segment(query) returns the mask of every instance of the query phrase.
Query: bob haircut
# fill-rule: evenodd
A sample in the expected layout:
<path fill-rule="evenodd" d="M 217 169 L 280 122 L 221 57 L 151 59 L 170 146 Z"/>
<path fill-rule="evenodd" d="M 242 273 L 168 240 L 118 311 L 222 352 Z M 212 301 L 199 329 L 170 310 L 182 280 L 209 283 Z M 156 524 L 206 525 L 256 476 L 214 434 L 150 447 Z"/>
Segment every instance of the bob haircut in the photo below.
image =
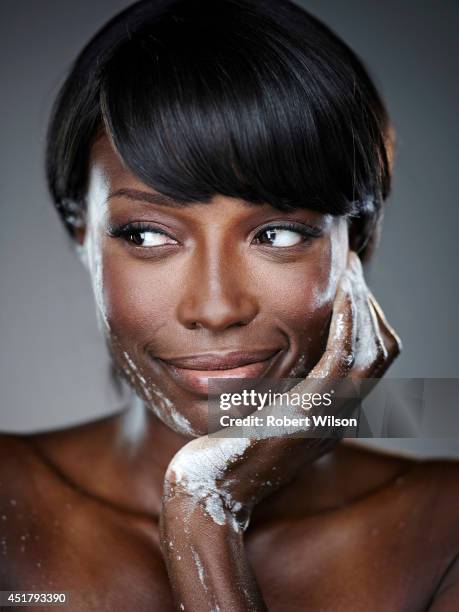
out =
<path fill-rule="evenodd" d="M 217 194 L 242 199 L 252 204 L 267 203 L 280 210 L 308 208 L 324 213 L 348 216 L 351 248 L 357 251 L 364 262 L 371 253 L 378 236 L 383 204 L 390 190 L 392 147 L 389 122 L 384 105 L 365 68 L 354 52 L 321 22 L 288 0 L 140 0 L 113 18 L 90 41 L 77 58 L 54 104 L 47 137 L 47 179 L 53 201 L 72 237 L 77 227 L 84 225 L 89 155 L 94 140 L 105 129 L 127 167 L 144 183 L 184 205 L 195 201 L 208 202 Z"/>

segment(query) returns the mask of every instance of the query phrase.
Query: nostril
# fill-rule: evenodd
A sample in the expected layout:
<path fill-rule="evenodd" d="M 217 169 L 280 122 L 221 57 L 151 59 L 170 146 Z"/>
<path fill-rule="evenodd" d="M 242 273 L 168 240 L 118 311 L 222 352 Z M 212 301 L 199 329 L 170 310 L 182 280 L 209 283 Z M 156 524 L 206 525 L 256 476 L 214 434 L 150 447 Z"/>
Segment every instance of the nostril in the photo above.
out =
<path fill-rule="evenodd" d="M 255 300 L 243 299 L 238 296 L 229 293 L 214 294 L 205 299 L 201 296 L 199 300 L 195 295 L 188 296 L 180 303 L 177 312 L 177 317 L 179 321 L 186 329 L 191 330 L 204 329 L 216 331 L 222 331 L 231 328 L 246 326 L 255 318 L 258 313 L 258 305 Z"/>
<path fill-rule="evenodd" d="M 251 320 L 246 320 L 248 321 L 240 321 L 236 323 L 237 328 L 238 327 L 242 327 L 247 325 L 250 321 Z"/>
<path fill-rule="evenodd" d="M 211 325 L 207 326 L 206 323 L 201 323 L 198 321 L 190 321 L 186 326 L 188 329 L 193 330 L 200 329 L 204 329 L 207 327 L 212 327 Z M 232 323 L 228 323 L 224 325 L 225 328 L 234 327 L 243 327 L 250 323 L 250 319 L 248 320 L 242 320 Z"/>

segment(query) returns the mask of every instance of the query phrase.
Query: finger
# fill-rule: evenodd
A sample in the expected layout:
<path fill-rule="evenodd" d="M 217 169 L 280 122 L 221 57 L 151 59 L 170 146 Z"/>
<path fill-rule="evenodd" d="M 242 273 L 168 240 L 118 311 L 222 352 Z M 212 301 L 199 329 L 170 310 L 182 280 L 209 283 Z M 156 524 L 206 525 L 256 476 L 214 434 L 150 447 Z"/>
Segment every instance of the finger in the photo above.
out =
<path fill-rule="evenodd" d="M 370 291 L 369 297 L 380 327 L 384 342 L 389 358 L 393 361 L 400 353 L 402 349 L 402 341 L 394 329 L 388 322 L 381 307 Z"/>
<path fill-rule="evenodd" d="M 367 290 L 364 295 L 359 296 L 358 307 L 359 334 L 356 344 L 356 355 L 353 376 L 360 378 L 370 378 L 383 366 L 387 359 L 388 354 L 381 331 L 376 313 L 369 298 L 369 294 Z"/>
<path fill-rule="evenodd" d="M 354 292 L 357 315 L 357 336 L 354 366 L 352 376 L 356 379 L 368 378 L 380 376 L 389 366 L 394 357 L 392 337 L 386 339 L 386 330 L 389 324 L 381 325 L 378 312 L 383 313 L 378 304 L 376 310 L 373 306 L 373 302 L 377 303 L 369 289 L 365 280 L 361 263 L 357 255 L 351 253 L 349 257 L 349 274 Z"/>
<path fill-rule="evenodd" d="M 307 378 L 340 378 L 346 376 L 354 365 L 356 336 L 356 312 L 354 296 L 350 280 L 344 273 L 337 290 L 326 348 L 322 357 L 318 363 L 309 374 Z"/>
<path fill-rule="evenodd" d="M 336 380 L 345 380 L 354 362 L 355 338 L 355 308 L 351 285 L 348 279 L 344 274 L 337 289 L 326 349 L 321 359 L 305 379 L 293 387 L 285 394 L 285 398 L 302 395 L 306 393 L 323 393 L 330 385 L 335 386 Z M 268 415 L 279 416 L 287 414 L 293 417 L 297 415 L 304 417 L 304 409 L 287 402 L 280 404 L 275 401 L 263 412 Z M 281 429 L 275 433 L 280 437 Z"/>

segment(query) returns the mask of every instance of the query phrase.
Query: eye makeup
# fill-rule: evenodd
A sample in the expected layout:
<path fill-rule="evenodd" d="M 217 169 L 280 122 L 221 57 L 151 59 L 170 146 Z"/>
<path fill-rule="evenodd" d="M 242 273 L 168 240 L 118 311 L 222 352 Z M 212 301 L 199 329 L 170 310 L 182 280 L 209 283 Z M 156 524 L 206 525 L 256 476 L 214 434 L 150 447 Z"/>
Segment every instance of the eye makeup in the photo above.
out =
<path fill-rule="evenodd" d="M 279 222 L 263 227 L 256 232 L 253 239 L 253 243 L 276 248 L 287 248 L 291 246 L 296 246 L 307 243 L 314 239 L 323 235 L 321 228 L 296 222 Z M 159 246 L 170 245 L 178 245 L 181 243 L 163 229 L 155 225 L 145 222 L 134 222 L 119 226 L 109 226 L 107 232 L 110 237 L 116 238 L 120 238 L 134 246 L 142 248 L 155 248 Z M 274 241 L 277 239 L 280 244 L 273 244 L 269 241 Z M 152 237 L 149 239 L 146 237 L 149 233 Z M 263 235 L 268 240 L 263 242 Z"/>

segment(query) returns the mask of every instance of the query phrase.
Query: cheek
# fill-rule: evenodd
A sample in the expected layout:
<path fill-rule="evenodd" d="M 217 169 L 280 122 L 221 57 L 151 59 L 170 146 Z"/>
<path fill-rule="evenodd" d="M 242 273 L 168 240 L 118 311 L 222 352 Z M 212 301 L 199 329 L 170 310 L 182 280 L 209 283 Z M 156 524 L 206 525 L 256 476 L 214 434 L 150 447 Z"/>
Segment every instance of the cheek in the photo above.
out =
<path fill-rule="evenodd" d="M 172 283 L 170 270 L 163 266 L 159 267 L 153 272 L 151 262 L 141 262 L 111 251 L 108 247 L 103 254 L 103 297 L 105 310 L 109 325 L 108 346 L 113 358 L 134 391 L 163 422 L 176 432 L 189 437 L 196 437 L 200 433 L 175 406 L 174 398 L 162 384 L 158 376 L 151 369 L 151 365 L 145 351 L 146 346 L 158 337 L 169 338 L 171 334 L 170 326 L 173 325 L 173 314 L 177 298 L 176 292 Z"/>
<path fill-rule="evenodd" d="M 108 248 L 103 255 L 103 279 L 105 308 L 111 331 L 119 337 L 127 336 L 133 339 L 139 339 L 147 333 L 150 337 L 157 330 L 170 322 L 176 299 L 174 288 L 167 267 L 159 266 L 153 272 L 149 262 L 140 262 L 125 256 L 113 253 Z"/>
<path fill-rule="evenodd" d="M 338 225 L 329 236 L 318 244 L 308 253 L 308 257 L 294 265 L 278 267 L 277 271 L 271 267 L 269 273 L 269 281 L 273 289 L 270 304 L 271 316 L 277 319 L 288 335 L 294 352 L 300 363 L 295 368 L 294 375 L 309 371 L 317 362 L 324 351 L 338 282 L 347 262 L 347 229 Z"/>
<path fill-rule="evenodd" d="M 275 280 L 276 291 L 273 296 L 270 305 L 271 316 L 277 319 L 288 335 L 292 351 L 307 358 L 308 365 L 315 361 L 322 348 L 324 335 L 330 318 L 333 297 L 329 289 L 327 257 L 321 256 L 301 263 L 303 265 L 282 271 Z"/>
<path fill-rule="evenodd" d="M 174 297 L 169 277 L 160 267 L 152 273 L 151 263 L 139 261 L 129 257 L 106 244 L 102 252 L 103 303 L 109 330 L 107 337 L 108 345 L 114 359 L 135 388 L 145 387 L 148 376 L 144 351 L 146 344 L 158 335 L 157 331 L 170 324 Z"/>
<path fill-rule="evenodd" d="M 281 268 L 277 274 L 271 272 L 270 283 L 273 283 L 273 293 L 271 303 L 274 310 L 280 314 L 284 320 L 304 322 L 317 316 L 329 306 L 333 297 L 329 284 L 329 262 L 326 254 L 321 253 L 316 256 L 289 268 Z"/>

